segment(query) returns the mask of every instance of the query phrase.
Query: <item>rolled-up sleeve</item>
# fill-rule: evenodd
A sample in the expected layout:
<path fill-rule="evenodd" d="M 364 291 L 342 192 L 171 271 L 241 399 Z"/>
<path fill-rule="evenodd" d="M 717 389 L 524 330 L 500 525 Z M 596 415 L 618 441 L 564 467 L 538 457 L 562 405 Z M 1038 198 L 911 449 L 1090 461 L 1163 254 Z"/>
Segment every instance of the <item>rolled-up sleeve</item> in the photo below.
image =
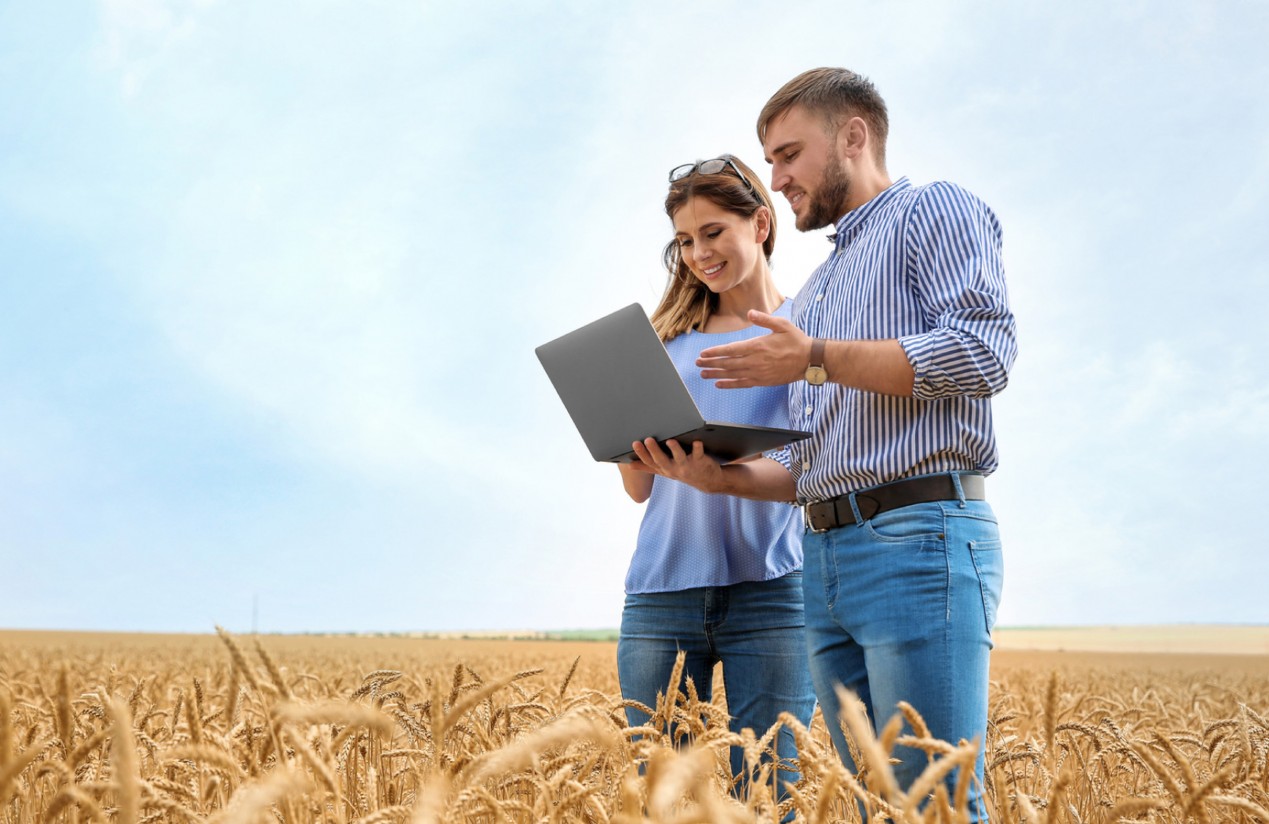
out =
<path fill-rule="evenodd" d="M 898 339 L 915 373 L 913 396 L 923 401 L 952 396 L 989 397 L 1004 389 L 1017 352 L 1016 325 L 1008 303 L 1001 252 L 1001 227 L 995 215 L 986 204 L 962 188 L 950 183 L 935 183 L 923 190 L 911 213 L 906 230 L 907 274 L 929 328 L 923 333 L 904 336 Z"/>
<path fill-rule="evenodd" d="M 790 447 L 785 446 L 778 449 L 765 452 L 763 456 L 773 460 L 779 463 L 787 470 L 793 472 L 793 462 Z"/>

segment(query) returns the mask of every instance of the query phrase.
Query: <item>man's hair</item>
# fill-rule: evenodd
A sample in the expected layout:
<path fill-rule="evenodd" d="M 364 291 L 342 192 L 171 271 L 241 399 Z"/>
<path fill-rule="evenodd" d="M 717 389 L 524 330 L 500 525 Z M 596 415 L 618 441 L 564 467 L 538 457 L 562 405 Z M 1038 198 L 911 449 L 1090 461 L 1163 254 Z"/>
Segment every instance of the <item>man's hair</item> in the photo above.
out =
<path fill-rule="evenodd" d="M 888 117 L 886 104 L 869 79 L 847 69 L 826 67 L 806 71 L 788 82 L 771 97 L 762 109 L 757 122 L 758 139 L 763 143 L 770 123 L 796 105 L 824 118 L 826 127 L 833 132 L 851 117 L 860 116 L 867 124 L 873 141 L 875 157 L 881 165 L 885 163 L 885 147 L 888 131 Z"/>

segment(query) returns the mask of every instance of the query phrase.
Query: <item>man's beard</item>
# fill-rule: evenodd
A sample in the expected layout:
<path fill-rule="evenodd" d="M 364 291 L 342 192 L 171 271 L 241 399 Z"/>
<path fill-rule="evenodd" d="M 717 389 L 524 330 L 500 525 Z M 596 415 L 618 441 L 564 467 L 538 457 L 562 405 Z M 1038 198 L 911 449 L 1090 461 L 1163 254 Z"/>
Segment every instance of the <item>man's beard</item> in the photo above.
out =
<path fill-rule="evenodd" d="M 851 182 L 835 153 L 830 151 L 824 176 L 811 199 L 807 209 L 795 222 L 796 228 L 803 232 L 816 230 L 835 223 L 845 214 Z"/>

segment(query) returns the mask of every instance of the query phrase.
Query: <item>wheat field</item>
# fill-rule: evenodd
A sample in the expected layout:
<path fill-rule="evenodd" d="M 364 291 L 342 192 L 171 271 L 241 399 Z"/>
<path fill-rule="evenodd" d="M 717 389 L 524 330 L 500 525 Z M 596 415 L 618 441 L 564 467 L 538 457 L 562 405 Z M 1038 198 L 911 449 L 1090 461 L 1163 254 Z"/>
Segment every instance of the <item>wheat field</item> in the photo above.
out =
<path fill-rule="evenodd" d="M 646 728 L 627 729 L 616 679 L 614 645 L 605 643 L 454 641 L 364 637 L 234 636 L 219 630 L 217 635 L 181 636 L 0 632 L 0 824 L 135 824 L 381 824 L 439 822 L 696 822 L 963 821 L 965 783 L 948 790 L 942 778 L 955 766 L 973 762 L 977 742 L 939 742 L 924 736 L 918 709 L 905 707 L 873 729 L 857 710 L 843 718 L 863 765 L 857 775 L 842 768 L 818 715 L 809 730 L 785 718 L 799 740 L 801 781 L 777 795 L 764 754 L 776 730 L 728 733 L 721 681 L 712 703 L 699 702 L 692 687 L 663 698 Z M 1269 822 L 1269 665 L 1265 656 L 1145 656 L 996 653 L 984 790 L 993 822 Z M 887 758 L 900 746 L 927 752 L 930 766 L 911 787 L 896 786 Z M 734 791 L 726 766 L 730 746 L 743 746 L 750 774 L 746 792 Z"/>

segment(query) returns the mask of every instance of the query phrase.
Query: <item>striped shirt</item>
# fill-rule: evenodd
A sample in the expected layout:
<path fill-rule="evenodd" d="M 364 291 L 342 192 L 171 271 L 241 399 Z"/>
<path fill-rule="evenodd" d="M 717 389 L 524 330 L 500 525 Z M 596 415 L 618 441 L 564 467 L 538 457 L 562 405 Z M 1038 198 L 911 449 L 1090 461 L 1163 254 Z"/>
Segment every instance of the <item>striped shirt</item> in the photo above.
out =
<path fill-rule="evenodd" d="M 791 464 L 800 503 L 814 502 L 907 477 L 957 470 L 992 473 L 998 462 L 989 398 L 1004 388 L 1016 354 L 1015 322 L 1008 304 L 1001 254 L 1001 229 L 995 214 L 980 199 L 954 184 L 939 182 L 917 187 L 903 177 L 874 198 L 840 218 L 831 255 L 810 277 L 794 301 L 793 321 L 810 336 L 832 340 L 899 340 L 915 372 L 913 397 L 884 396 L 829 382 L 817 388 L 801 380 L 789 385 L 790 425 L 813 432 L 812 438 L 792 445 Z"/>

